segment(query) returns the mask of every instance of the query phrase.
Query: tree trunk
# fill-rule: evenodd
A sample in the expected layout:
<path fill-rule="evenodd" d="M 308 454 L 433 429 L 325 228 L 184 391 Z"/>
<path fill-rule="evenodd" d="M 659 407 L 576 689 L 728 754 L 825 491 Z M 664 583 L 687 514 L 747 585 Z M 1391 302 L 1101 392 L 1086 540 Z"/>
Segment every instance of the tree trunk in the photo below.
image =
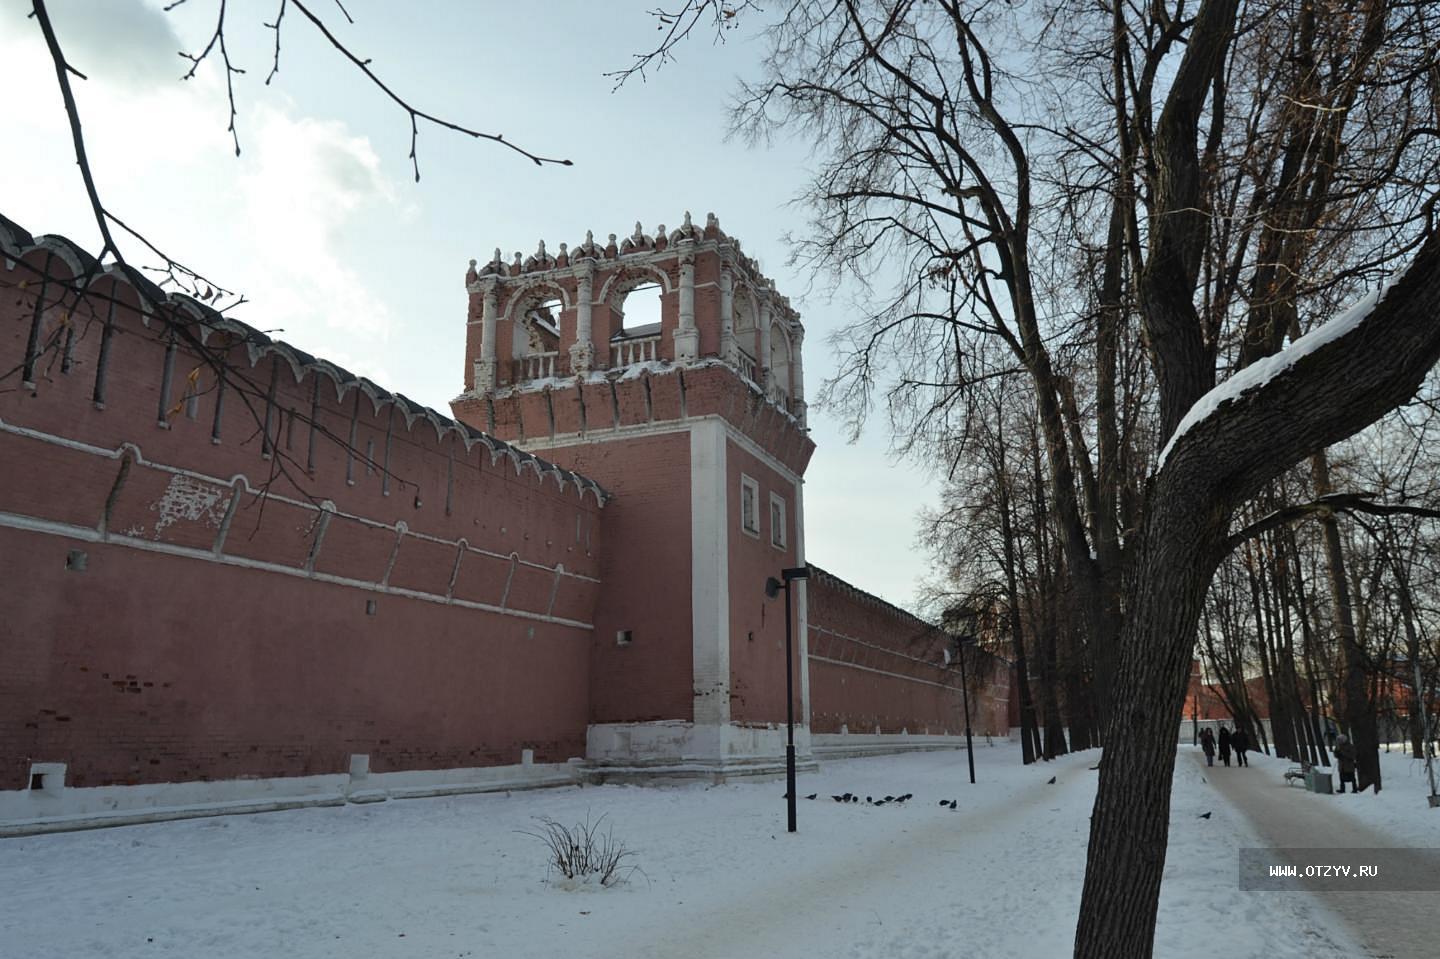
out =
<path fill-rule="evenodd" d="M 1106 724 L 1105 749 L 1090 830 L 1090 844 L 1075 943 L 1076 959 L 1123 959 L 1150 956 L 1168 838 L 1170 798 L 1176 752 L 1174 719 L 1181 714 L 1202 605 L 1215 568 L 1224 553 L 1229 510 L 1217 505 L 1213 492 L 1178 483 L 1159 483 L 1146 516 L 1132 606 L 1121 639 L 1114 690 L 1118 693 Z"/>
<path fill-rule="evenodd" d="M 1357 791 L 1372 783 L 1377 793 L 1381 788 L 1378 748 L 1378 734 L 1374 704 L 1367 690 L 1367 658 L 1357 639 L 1338 521 L 1333 514 L 1321 513 L 1320 522 L 1324 537 L 1328 577 L 1334 611 L 1334 618 L 1345 661 L 1345 672 L 1343 688 L 1345 726 L 1349 731 L 1355 754 Z M 1323 496 L 1332 493 L 1327 454 L 1323 450 L 1310 457 L 1316 495 Z"/>
<path fill-rule="evenodd" d="M 1000 513 L 1006 593 L 1019 699 L 1022 737 L 1022 761 L 1027 765 L 1035 762 L 1038 739 L 1034 706 L 1031 694 L 1020 613 L 1019 591 L 1017 582 L 1014 537 L 1009 494 L 1009 479 L 1004 457 L 1004 439 L 997 424 L 995 477 L 998 488 L 998 509 Z"/>

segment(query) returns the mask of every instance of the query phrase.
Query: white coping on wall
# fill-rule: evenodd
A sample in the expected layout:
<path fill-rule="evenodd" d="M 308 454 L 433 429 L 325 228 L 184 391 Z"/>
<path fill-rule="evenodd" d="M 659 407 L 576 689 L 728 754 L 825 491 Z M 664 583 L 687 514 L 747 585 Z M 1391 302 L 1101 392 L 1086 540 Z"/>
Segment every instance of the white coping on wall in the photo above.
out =
<path fill-rule="evenodd" d="M 354 772 L 310 776 L 59 789 L 0 791 L 0 837 L 8 837 L 183 819 L 412 798 L 575 785 L 581 783 L 581 761 L 575 760 L 560 764 L 518 764 L 505 766 L 369 773 L 366 763 Z"/>
<path fill-rule="evenodd" d="M 811 735 L 811 748 L 816 757 L 825 760 L 907 752 L 967 748 L 965 735 L 934 735 L 829 733 Z M 977 749 L 990 744 L 992 737 L 974 732 L 972 738 Z"/>

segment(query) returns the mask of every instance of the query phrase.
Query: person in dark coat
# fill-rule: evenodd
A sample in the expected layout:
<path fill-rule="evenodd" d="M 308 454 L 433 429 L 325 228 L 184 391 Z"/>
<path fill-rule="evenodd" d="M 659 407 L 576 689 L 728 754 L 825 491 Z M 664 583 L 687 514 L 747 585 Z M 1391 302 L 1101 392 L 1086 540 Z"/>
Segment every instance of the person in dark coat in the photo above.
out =
<path fill-rule="evenodd" d="M 1219 727 L 1218 740 L 1218 748 L 1219 756 L 1224 766 L 1228 767 L 1230 764 L 1230 760 L 1232 741 L 1231 733 L 1223 725 Z"/>
<path fill-rule="evenodd" d="M 1352 786 L 1352 792 L 1354 791 L 1355 775 L 1355 749 L 1345 734 L 1339 734 L 1336 739 L 1334 754 L 1337 761 L 1339 772 L 1339 787 L 1338 792 L 1342 794 L 1346 791 L 1345 786 L 1348 781 Z"/>
<path fill-rule="evenodd" d="M 1248 766 L 1248 758 L 1246 754 L 1251 747 L 1248 735 L 1239 726 L 1230 736 L 1230 745 L 1235 753 L 1237 766 Z"/>
<path fill-rule="evenodd" d="M 1206 728 L 1200 733 L 1200 743 L 1207 760 L 1207 766 L 1214 766 L 1215 744 L 1214 737 L 1210 729 Z"/>

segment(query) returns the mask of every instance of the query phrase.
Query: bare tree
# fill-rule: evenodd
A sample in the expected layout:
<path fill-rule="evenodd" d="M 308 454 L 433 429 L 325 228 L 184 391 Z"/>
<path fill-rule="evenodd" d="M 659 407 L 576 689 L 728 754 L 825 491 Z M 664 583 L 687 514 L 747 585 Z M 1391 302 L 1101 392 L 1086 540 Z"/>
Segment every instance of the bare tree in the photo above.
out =
<path fill-rule="evenodd" d="M 885 382 L 895 423 L 923 441 L 965 417 L 975 381 L 996 374 L 979 342 L 1000 341 L 1035 393 L 1056 530 L 1082 615 L 1105 710 L 1105 746 L 1075 948 L 1077 956 L 1149 956 L 1166 846 L 1174 739 L 1203 601 L 1216 567 L 1234 547 L 1237 512 L 1292 465 L 1361 430 L 1410 398 L 1440 355 L 1440 333 L 1430 319 L 1440 301 L 1440 242 L 1432 223 L 1437 177 L 1435 7 L 1405 3 L 1217 0 L 1135 7 L 1080 2 L 1011 7 L 987 2 L 796 0 L 773 28 L 766 75 L 744 89 L 736 118 L 745 132 L 801 131 L 827 150 L 805 199 L 816 213 L 803 249 L 810 262 L 868 288 L 876 308 L 843 339 L 849 364 L 825 396 L 863 418 L 876 385 Z M 1146 385 L 1125 404 L 1116 389 L 1126 342 L 1144 349 Z M 1339 306 L 1408 258 L 1412 261 L 1386 290 L 1343 314 Z M 1089 345 L 1097 367 L 1089 398 L 1074 396 L 1074 360 Z M 1306 327 L 1321 331 L 1281 350 Z"/>

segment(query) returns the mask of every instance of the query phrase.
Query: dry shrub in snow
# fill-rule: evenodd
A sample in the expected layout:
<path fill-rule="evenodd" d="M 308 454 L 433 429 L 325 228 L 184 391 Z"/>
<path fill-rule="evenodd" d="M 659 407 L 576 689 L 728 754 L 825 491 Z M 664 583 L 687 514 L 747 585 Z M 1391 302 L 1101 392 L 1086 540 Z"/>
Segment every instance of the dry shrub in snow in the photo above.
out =
<path fill-rule="evenodd" d="M 622 841 L 615 839 L 609 826 L 603 828 L 604 814 L 592 823 L 587 813 L 586 821 L 569 828 L 548 817 L 536 817 L 540 827 L 538 831 L 520 831 L 545 843 L 549 853 L 548 866 L 556 870 L 567 880 L 574 882 L 596 882 L 607 887 L 626 881 L 638 867 L 629 862 L 634 855 Z"/>

